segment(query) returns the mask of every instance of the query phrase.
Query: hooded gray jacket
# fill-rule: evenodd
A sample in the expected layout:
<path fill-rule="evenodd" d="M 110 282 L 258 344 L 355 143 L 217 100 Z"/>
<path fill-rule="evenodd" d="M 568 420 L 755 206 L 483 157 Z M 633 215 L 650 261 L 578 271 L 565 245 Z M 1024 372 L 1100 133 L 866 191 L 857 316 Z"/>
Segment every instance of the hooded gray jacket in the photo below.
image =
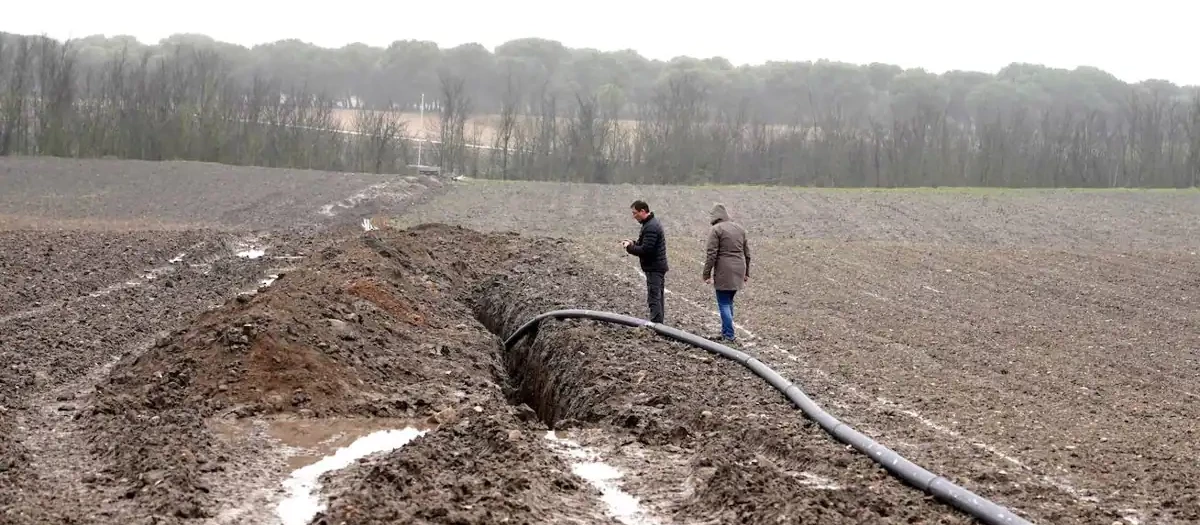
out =
<path fill-rule="evenodd" d="M 750 251 L 746 232 L 744 228 L 731 220 L 723 204 L 714 204 L 710 212 L 712 224 L 706 246 L 706 259 L 703 271 L 703 279 L 713 278 L 713 285 L 716 290 L 729 291 L 740 290 L 749 275 L 750 261 Z"/>

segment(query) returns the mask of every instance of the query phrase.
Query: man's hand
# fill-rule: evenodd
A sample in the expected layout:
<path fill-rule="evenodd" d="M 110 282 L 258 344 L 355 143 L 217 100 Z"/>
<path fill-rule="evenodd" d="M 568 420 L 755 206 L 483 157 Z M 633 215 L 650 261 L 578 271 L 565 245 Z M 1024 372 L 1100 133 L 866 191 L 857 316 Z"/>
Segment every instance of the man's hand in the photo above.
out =
<path fill-rule="evenodd" d="M 745 276 L 744 277 L 744 283 L 748 283 L 750 279 L 751 278 L 747 275 Z"/>
<path fill-rule="evenodd" d="M 705 284 L 712 284 L 712 278 L 710 277 L 703 279 Z"/>
<path fill-rule="evenodd" d="M 626 239 L 621 241 L 622 248 L 628 248 L 632 243 L 632 241 L 628 239 Z"/>

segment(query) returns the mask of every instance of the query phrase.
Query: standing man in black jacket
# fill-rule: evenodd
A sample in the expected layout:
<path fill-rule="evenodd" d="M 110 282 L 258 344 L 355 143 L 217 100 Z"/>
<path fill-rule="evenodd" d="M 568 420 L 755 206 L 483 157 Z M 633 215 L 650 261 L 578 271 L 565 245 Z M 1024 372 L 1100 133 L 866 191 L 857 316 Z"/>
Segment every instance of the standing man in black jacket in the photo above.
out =
<path fill-rule="evenodd" d="M 647 298 L 651 316 L 650 321 L 654 323 L 663 323 L 665 316 L 664 294 L 665 290 L 665 275 L 668 270 L 667 253 L 665 233 L 659 221 L 650 210 L 646 202 L 638 200 L 631 205 L 632 217 L 642 225 L 637 241 L 623 240 L 622 245 L 628 253 L 638 257 L 647 282 Z"/>

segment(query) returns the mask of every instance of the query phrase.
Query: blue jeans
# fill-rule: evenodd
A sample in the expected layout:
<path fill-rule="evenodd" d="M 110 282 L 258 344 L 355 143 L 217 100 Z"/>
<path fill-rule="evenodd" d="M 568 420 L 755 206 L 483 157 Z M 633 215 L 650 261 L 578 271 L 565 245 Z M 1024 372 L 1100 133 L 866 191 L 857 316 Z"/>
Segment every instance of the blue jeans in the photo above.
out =
<path fill-rule="evenodd" d="M 736 336 L 733 318 L 733 307 L 734 297 L 737 292 L 736 290 L 716 290 L 716 296 L 721 320 L 722 330 L 722 336 L 728 340 L 735 340 Z"/>

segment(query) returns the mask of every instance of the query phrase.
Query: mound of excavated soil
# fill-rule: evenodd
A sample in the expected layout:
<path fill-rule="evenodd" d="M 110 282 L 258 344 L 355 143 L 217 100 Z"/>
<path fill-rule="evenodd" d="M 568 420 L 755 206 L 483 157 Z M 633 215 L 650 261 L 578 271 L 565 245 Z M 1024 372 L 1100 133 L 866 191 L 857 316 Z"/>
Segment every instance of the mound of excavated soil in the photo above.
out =
<path fill-rule="evenodd" d="M 128 396 L 139 396 L 163 384 L 163 378 L 177 377 L 171 395 L 210 414 L 257 415 L 292 411 L 315 416 L 355 414 L 396 417 L 411 416 L 429 408 L 435 400 L 416 395 L 409 386 L 437 379 L 443 394 L 462 386 L 449 381 L 464 374 L 437 357 L 451 354 L 471 356 L 471 360 L 486 364 L 494 355 L 492 336 L 470 324 L 471 312 L 454 298 L 461 282 L 472 280 L 478 269 L 495 261 L 504 245 L 487 246 L 483 237 L 449 239 L 444 235 L 393 234 L 386 242 L 377 231 L 362 236 L 335 242 L 319 250 L 312 261 L 284 276 L 255 296 L 247 296 L 201 316 L 192 326 L 114 371 L 112 386 L 116 403 Z M 428 253 L 441 252 L 438 260 L 452 261 L 439 265 Z M 490 249 L 496 254 L 491 261 L 484 254 Z"/>
<path fill-rule="evenodd" d="M 455 228 L 433 226 L 404 231 L 382 230 L 334 241 L 315 250 L 309 259 L 270 286 L 201 315 L 190 327 L 161 340 L 137 357 L 117 364 L 96 397 L 93 430 L 98 454 L 109 462 L 108 478 L 128 481 L 127 495 L 155 513 L 183 518 L 210 516 L 214 509 L 204 475 L 230 468 L 235 455 L 204 426 L 206 418 L 287 415 L 309 418 L 336 416 L 367 416 L 422 420 L 434 425 L 460 420 L 458 413 L 510 414 L 496 381 L 502 376 L 495 337 L 474 320 L 472 311 L 457 298 L 470 284 L 521 259 L 517 255 L 530 247 L 511 236 L 478 234 Z M 524 462 L 529 456 L 516 455 L 500 462 Z"/>

